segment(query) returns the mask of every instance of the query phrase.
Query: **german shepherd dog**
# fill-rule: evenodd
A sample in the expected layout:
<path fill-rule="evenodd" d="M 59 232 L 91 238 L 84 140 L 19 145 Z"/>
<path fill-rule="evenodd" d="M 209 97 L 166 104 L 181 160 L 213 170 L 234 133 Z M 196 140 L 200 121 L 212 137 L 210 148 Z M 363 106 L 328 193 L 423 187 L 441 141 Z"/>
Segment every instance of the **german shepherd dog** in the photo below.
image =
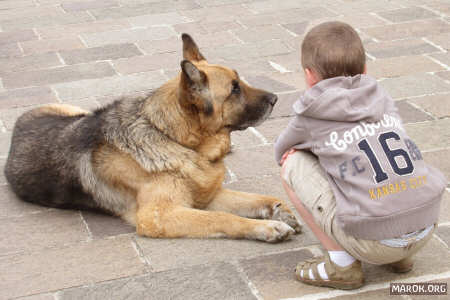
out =
<path fill-rule="evenodd" d="M 258 125 L 269 116 L 277 100 L 277 95 L 248 86 L 234 70 L 207 62 L 190 36 L 183 33 L 183 58 L 180 74 L 144 98 L 120 99 L 104 107 L 90 112 L 74 106 L 60 104 L 46 105 L 24 113 L 15 124 L 10 151 L 5 170 L 6 177 L 15 193 L 25 201 L 56 208 L 85 209 L 102 211 L 122 218 L 135 226 L 138 234 L 149 237 L 168 238 L 188 237 L 195 238 L 221 237 L 254 239 L 269 242 L 277 242 L 289 238 L 292 233 L 300 232 L 301 228 L 294 216 L 282 201 L 272 197 L 234 191 L 222 188 L 225 171 L 223 158 L 230 150 L 230 132 Z"/>

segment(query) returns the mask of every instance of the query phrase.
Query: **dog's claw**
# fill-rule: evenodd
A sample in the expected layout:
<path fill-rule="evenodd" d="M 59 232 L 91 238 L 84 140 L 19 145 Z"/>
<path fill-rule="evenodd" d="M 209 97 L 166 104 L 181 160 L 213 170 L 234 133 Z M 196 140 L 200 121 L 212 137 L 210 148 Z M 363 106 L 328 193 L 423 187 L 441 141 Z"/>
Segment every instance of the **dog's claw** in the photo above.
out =
<path fill-rule="evenodd" d="M 293 214 L 286 206 L 281 204 L 282 203 L 278 203 L 273 206 L 273 212 L 272 219 L 281 221 L 287 224 L 294 229 L 295 233 L 301 233 L 302 229 L 301 225 Z"/>
<path fill-rule="evenodd" d="M 283 241 L 289 239 L 291 235 L 295 233 L 295 230 L 285 223 L 280 221 L 271 220 L 267 221 L 266 226 L 260 228 L 256 237 L 256 239 L 264 241 L 271 243 L 275 243 Z"/>

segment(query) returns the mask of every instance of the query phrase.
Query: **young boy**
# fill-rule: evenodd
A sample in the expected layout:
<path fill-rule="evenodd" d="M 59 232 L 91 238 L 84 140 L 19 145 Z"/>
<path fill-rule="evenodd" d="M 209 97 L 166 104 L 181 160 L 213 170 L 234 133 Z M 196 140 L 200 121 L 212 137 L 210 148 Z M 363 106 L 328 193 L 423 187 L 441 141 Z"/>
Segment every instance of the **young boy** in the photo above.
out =
<path fill-rule="evenodd" d="M 426 164 L 418 148 L 405 132 L 393 101 L 372 77 L 366 75 L 365 52 L 359 36 L 351 26 L 340 22 L 327 22 L 314 27 L 306 36 L 302 45 L 301 59 L 307 86 L 305 93 L 293 106 L 296 115 L 280 135 L 275 144 L 276 160 L 282 167 L 283 185 L 302 218 L 326 249 L 325 256 L 298 263 L 296 270 L 297 279 L 308 284 L 345 289 L 354 289 L 363 285 L 364 279 L 361 267 L 361 261 L 373 264 L 389 264 L 395 272 L 408 272 L 413 264 L 410 257 L 426 244 L 431 237 L 437 222 L 441 197 L 447 181 L 440 172 Z"/>

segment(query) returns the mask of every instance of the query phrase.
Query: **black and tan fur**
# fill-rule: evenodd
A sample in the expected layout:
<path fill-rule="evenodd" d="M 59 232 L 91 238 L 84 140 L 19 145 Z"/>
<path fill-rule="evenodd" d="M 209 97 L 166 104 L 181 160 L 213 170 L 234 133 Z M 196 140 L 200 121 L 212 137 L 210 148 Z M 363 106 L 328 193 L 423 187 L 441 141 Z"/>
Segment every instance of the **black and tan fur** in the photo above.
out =
<path fill-rule="evenodd" d="M 98 210 L 119 216 L 136 226 L 137 234 L 152 237 L 217 237 L 246 238 L 274 242 L 286 239 L 295 231 L 300 232 L 300 226 L 285 204 L 273 197 L 227 190 L 222 188 L 225 171 L 223 158 L 230 150 L 230 132 L 259 124 L 268 117 L 276 101 L 276 96 L 265 91 L 252 88 L 240 80 L 236 72 L 226 67 L 210 64 L 206 61 L 189 35 L 183 34 L 183 57 L 180 74 L 146 97 L 134 99 L 123 99 L 91 112 L 69 105 L 55 104 L 34 109 L 24 114 L 17 120 L 13 134 L 11 147 L 5 170 L 6 176 L 16 194 L 23 200 L 51 207 Z"/>

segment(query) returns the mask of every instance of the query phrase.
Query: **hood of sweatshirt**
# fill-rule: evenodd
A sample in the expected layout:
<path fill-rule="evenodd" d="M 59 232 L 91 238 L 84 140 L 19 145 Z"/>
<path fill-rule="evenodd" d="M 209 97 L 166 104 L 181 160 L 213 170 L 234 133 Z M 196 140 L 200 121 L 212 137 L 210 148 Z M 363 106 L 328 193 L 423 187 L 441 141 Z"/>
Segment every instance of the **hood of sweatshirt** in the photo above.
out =
<path fill-rule="evenodd" d="M 389 96 L 379 86 L 375 78 L 367 75 L 357 75 L 352 77 L 336 77 L 320 81 L 312 87 L 306 91 L 300 99 L 294 103 L 293 107 L 295 112 L 304 116 L 325 120 L 352 122 L 364 121 L 367 122 L 375 122 L 381 120 L 387 108 Z"/>

